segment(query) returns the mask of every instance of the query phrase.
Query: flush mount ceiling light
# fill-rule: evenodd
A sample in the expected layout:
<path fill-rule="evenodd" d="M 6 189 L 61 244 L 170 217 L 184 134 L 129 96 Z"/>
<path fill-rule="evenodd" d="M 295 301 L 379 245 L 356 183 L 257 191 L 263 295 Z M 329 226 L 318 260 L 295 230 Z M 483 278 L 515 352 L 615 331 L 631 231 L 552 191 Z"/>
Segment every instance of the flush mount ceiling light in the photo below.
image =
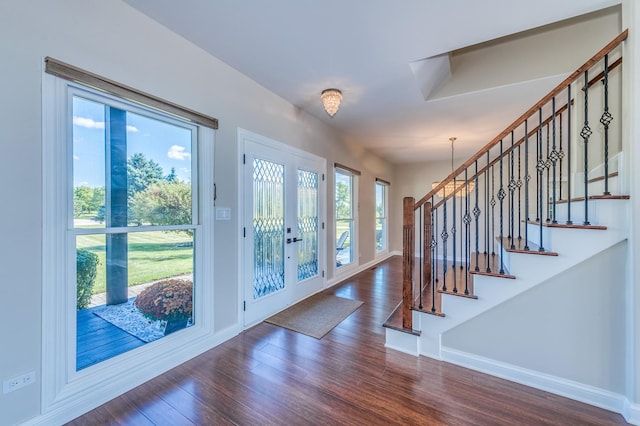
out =
<path fill-rule="evenodd" d="M 342 97 L 342 93 L 339 89 L 331 88 L 329 89 L 325 89 L 321 94 L 321 98 L 325 111 L 332 117 L 335 115 L 339 108 L 341 101 Z"/>
<path fill-rule="evenodd" d="M 455 177 L 453 180 L 446 183 L 444 187 L 439 190 L 435 195 L 443 199 L 447 196 L 451 196 L 451 194 L 457 197 L 466 197 L 468 192 L 469 193 L 475 189 L 475 184 L 473 181 L 457 180 Z M 454 155 L 454 141 L 458 138 L 454 137 L 448 138 L 451 142 L 451 168 L 453 173 L 454 167 L 453 168 Z M 434 189 L 441 183 L 437 181 L 432 183 L 432 189 Z"/>

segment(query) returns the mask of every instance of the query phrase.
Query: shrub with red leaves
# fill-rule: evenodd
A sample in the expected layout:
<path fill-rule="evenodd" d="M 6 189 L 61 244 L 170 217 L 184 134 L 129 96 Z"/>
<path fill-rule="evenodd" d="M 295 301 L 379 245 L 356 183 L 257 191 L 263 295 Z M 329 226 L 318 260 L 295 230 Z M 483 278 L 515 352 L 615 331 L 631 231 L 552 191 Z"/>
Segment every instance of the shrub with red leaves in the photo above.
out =
<path fill-rule="evenodd" d="M 147 317 L 153 320 L 163 320 L 168 321 L 186 319 L 190 318 L 192 314 L 193 292 L 193 286 L 191 281 L 176 279 L 167 279 L 158 282 L 148 287 L 139 294 L 134 302 L 135 306 Z"/>

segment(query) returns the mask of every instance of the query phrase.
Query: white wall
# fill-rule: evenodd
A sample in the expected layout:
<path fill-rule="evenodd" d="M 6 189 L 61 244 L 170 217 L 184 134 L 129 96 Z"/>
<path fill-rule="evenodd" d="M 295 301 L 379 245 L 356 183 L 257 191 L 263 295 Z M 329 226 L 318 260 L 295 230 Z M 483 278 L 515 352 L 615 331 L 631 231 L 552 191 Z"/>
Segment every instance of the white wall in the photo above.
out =
<path fill-rule="evenodd" d="M 625 310 L 625 269 L 627 245 L 626 240 L 493 309 L 445 333 L 442 338 L 443 346 L 503 363 L 605 390 L 621 395 L 625 395 L 625 379 L 629 373 L 625 366 L 626 335 Z"/>
<path fill-rule="evenodd" d="M 237 128 L 241 127 L 327 158 L 328 166 L 335 161 L 362 170 L 360 202 L 361 264 L 374 259 L 374 178 L 379 177 L 392 182 L 391 191 L 395 190 L 392 166 L 365 151 L 355 142 L 342 140 L 330 128 L 120 1 L 44 0 L 26 2 L 5 0 L 0 3 L 0 53 L 3 59 L 3 72 L 0 81 L 0 126 L 2 130 L 0 164 L 0 193 L 6 208 L 0 208 L 2 293 L 0 301 L 0 337 L 2 342 L 0 354 L 0 380 L 6 379 L 35 369 L 40 378 L 41 350 L 41 231 L 42 214 L 41 131 L 41 82 L 44 56 L 49 56 L 220 119 L 220 127 L 216 132 L 215 175 L 218 197 L 216 205 L 237 210 Z M 234 215 L 233 221 L 216 223 L 214 253 L 209 254 L 215 269 L 213 310 L 216 330 L 223 330 L 238 323 L 238 301 L 237 256 L 239 225 Z M 0 397 L 0 424 L 14 424 L 38 415 L 40 411 L 39 385 L 33 385 Z M 329 168 L 327 187 L 332 198 L 333 178 Z M 331 244 L 328 250 L 329 259 L 335 254 Z M 327 239 L 335 238 L 330 225 Z M 332 207 L 326 217 L 333 218 Z"/>
<path fill-rule="evenodd" d="M 637 223 L 638 213 L 640 209 L 640 173 L 631 173 L 630 193 L 632 205 L 632 216 L 635 220 L 631 224 L 630 249 L 628 253 L 629 277 L 626 290 L 626 311 L 629 327 L 627 335 L 628 344 L 627 361 L 630 373 L 627 379 L 627 396 L 633 407 L 629 409 L 633 414 L 636 424 L 640 424 L 640 311 L 640 269 L 638 265 L 640 236 L 640 227 Z M 624 150 L 629 153 L 629 169 L 640 164 L 640 83 L 637 76 L 640 71 L 640 36 L 637 31 L 640 27 L 640 6 L 636 0 L 623 0 L 623 28 L 629 28 L 629 35 L 625 44 L 624 57 L 629 59 L 624 61 L 623 67 L 628 98 L 623 101 L 624 118 L 629 125 L 625 128 Z"/>
<path fill-rule="evenodd" d="M 553 75 L 561 75 L 569 73 L 578 68 L 584 61 L 595 53 L 594 46 L 597 50 L 613 39 L 620 33 L 619 28 L 621 16 L 621 7 L 617 5 L 590 14 L 573 18 L 566 22 L 562 22 L 540 27 L 524 34 L 517 34 L 455 51 L 451 58 L 452 78 L 437 91 L 433 98 L 447 97 L 479 90 L 543 78 Z"/>
<path fill-rule="evenodd" d="M 403 213 L 402 209 L 404 197 L 414 197 L 416 202 L 430 191 L 433 182 L 445 178 L 451 171 L 451 160 L 434 162 L 405 164 L 397 168 L 396 175 L 396 180 L 390 200 L 390 211 L 397 219 L 390 231 L 390 246 L 392 250 L 398 251 L 402 251 L 403 244 L 402 239 L 402 221 Z M 454 160 L 455 167 L 459 166 L 464 160 Z"/>

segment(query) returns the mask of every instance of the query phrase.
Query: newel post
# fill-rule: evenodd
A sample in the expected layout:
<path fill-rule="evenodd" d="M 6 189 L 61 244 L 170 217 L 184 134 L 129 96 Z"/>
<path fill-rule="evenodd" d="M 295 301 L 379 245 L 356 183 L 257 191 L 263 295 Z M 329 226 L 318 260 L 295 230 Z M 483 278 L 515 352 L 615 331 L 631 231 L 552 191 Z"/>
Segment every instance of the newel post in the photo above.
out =
<path fill-rule="evenodd" d="M 415 231 L 414 218 L 414 213 L 415 199 L 412 197 L 405 197 L 403 200 L 403 297 L 402 318 L 403 328 L 408 329 L 412 329 L 412 313 L 411 309 L 413 304 L 413 282 L 414 254 L 415 247 L 414 240 Z"/>

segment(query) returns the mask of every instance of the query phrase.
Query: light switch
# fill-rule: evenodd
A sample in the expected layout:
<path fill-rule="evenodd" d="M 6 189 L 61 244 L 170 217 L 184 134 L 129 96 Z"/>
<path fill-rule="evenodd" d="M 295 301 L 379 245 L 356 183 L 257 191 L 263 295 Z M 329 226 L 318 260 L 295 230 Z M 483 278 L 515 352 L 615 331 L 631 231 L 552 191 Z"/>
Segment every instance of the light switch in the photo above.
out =
<path fill-rule="evenodd" d="M 231 220 L 231 210 L 230 208 L 222 207 L 216 207 L 216 220 Z"/>

